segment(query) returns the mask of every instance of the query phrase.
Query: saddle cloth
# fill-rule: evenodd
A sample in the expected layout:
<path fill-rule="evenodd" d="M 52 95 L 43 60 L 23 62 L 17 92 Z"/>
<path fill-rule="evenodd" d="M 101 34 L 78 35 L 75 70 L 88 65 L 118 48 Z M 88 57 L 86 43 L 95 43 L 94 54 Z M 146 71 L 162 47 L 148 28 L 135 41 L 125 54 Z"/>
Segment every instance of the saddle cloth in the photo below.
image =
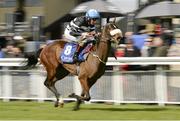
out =
<path fill-rule="evenodd" d="M 65 45 L 63 50 L 60 56 L 60 60 L 64 63 L 70 63 L 68 64 L 74 63 L 74 59 L 73 58 L 76 50 L 78 46 L 78 44 L 76 43 L 66 43 L 66 45 Z M 92 43 L 88 43 L 81 51 L 78 56 L 78 61 L 81 62 L 85 61 L 87 57 L 88 53 L 91 49 L 93 46 L 93 44 Z"/>

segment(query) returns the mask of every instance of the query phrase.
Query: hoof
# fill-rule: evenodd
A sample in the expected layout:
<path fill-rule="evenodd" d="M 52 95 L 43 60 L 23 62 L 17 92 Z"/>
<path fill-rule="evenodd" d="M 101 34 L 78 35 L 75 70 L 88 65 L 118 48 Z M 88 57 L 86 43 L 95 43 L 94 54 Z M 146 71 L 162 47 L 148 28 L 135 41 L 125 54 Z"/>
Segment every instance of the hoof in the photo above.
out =
<path fill-rule="evenodd" d="M 57 102 L 55 102 L 54 107 L 58 107 L 59 105 L 59 103 Z"/>
<path fill-rule="evenodd" d="M 75 93 L 73 93 L 68 96 L 68 97 L 73 98 L 76 96 Z"/>
<path fill-rule="evenodd" d="M 59 103 L 60 108 L 63 108 L 64 107 L 64 103 Z"/>
<path fill-rule="evenodd" d="M 73 111 L 76 111 L 80 109 L 79 107 L 75 107 L 74 106 Z"/>

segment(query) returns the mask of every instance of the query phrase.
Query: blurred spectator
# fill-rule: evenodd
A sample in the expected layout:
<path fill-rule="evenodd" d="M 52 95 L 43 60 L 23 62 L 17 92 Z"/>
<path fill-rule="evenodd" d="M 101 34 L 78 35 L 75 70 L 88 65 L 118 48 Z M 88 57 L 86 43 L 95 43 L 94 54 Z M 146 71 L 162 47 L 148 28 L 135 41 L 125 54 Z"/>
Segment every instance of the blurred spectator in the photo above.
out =
<path fill-rule="evenodd" d="M 7 47 L 2 50 L 4 53 L 4 57 L 7 58 L 12 58 L 21 57 L 19 58 L 23 57 L 23 54 L 21 50 L 19 50 L 21 49 L 12 45 L 7 45 Z"/>
<path fill-rule="evenodd" d="M 171 57 L 171 56 L 176 57 L 180 57 L 180 33 L 179 33 L 175 35 L 175 43 L 171 45 L 168 51 L 168 56 Z"/>
<path fill-rule="evenodd" d="M 2 48 L 6 46 L 7 40 L 6 42 L 6 37 L 2 36 L 0 36 L 0 45 Z"/>
<path fill-rule="evenodd" d="M 4 51 L 3 53 L 1 46 L 0 48 L 0 58 L 4 58 Z"/>
<path fill-rule="evenodd" d="M 153 45 L 153 39 L 154 38 L 150 37 L 146 39 L 145 40 L 144 45 L 141 50 L 141 56 L 144 57 L 148 57 L 152 56 L 152 49 L 151 49 Z"/>
<path fill-rule="evenodd" d="M 133 34 L 134 33 L 129 31 L 125 33 L 125 38 L 127 39 L 131 39 Z"/>
<path fill-rule="evenodd" d="M 124 57 L 126 45 L 124 44 L 120 44 L 116 50 L 115 52 L 115 56 L 118 57 Z M 119 70 L 127 70 L 128 65 L 121 65 L 120 67 L 119 65 Z"/>
<path fill-rule="evenodd" d="M 144 34 L 150 36 L 154 36 L 156 34 L 155 31 L 155 24 L 147 24 L 145 28 L 145 29 L 139 31 L 140 34 Z"/>
<path fill-rule="evenodd" d="M 155 34 L 154 29 L 154 24 L 147 24 L 145 29 L 139 31 L 139 34 L 135 35 L 132 36 L 134 43 L 134 45 L 140 49 L 141 50 L 144 45 L 144 44 L 146 40 L 146 39 L 151 38 L 153 38 Z"/>
<path fill-rule="evenodd" d="M 160 36 L 162 33 L 162 28 L 160 24 L 156 24 L 158 25 L 155 25 L 155 30 L 154 30 L 156 35 Z"/>
<path fill-rule="evenodd" d="M 171 72 L 169 77 L 168 75 L 169 79 L 170 90 L 169 97 L 173 98 L 172 99 L 176 99 L 175 101 L 179 101 L 180 100 L 178 97 L 177 99 L 175 98 L 173 97 L 177 97 L 177 96 L 175 92 L 179 92 L 180 90 L 180 81 L 179 72 L 175 73 L 177 72 L 173 72 L 172 74 Z M 175 43 L 171 45 L 168 51 L 168 52 L 167 56 L 170 57 L 180 57 L 180 33 L 176 33 L 178 34 L 175 34 Z M 180 69 L 180 65 L 170 65 L 170 70 L 174 70 L 178 71 L 177 70 L 179 71 Z"/>
<path fill-rule="evenodd" d="M 26 42 L 25 38 L 19 34 L 15 34 L 17 35 L 13 36 L 14 46 L 19 48 L 23 53 L 24 51 L 24 50 Z"/>
<path fill-rule="evenodd" d="M 126 45 L 124 44 L 120 44 L 117 48 L 115 53 L 116 57 L 124 57 L 124 51 L 126 47 Z"/>
<path fill-rule="evenodd" d="M 131 39 L 127 39 L 126 42 L 126 47 L 124 51 L 124 57 L 140 57 L 141 55 L 140 50 L 135 46 L 134 45 L 133 40 Z M 139 70 L 140 68 L 140 66 L 138 65 L 128 65 L 127 70 Z"/>
<path fill-rule="evenodd" d="M 12 44 L 8 44 L 5 49 L 4 47 L 2 51 L 4 52 L 5 59 L 6 58 L 11 57 L 15 57 L 13 55 L 13 51 L 14 45 Z"/>
<path fill-rule="evenodd" d="M 133 34 L 132 39 L 134 42 L 134 47 L 135 45 L 138 49 L 142 49 L 142 48 L 144 45 L 145 40 L 150 37 L 146 34 L 140 34 L 138 35 L 134 35 Z"/>
<path fill-rule="evenodd" d="M 159 37 L 155 37 L 153 42 L 154 48 L 154 53 L 151 55 L 154 57 L 166 57 L 167 56 L 168 48 L 167 44 L 163 41 L 165 40 L 163 40 Z"/>
<path fill-rule="evenodd" d="M 163 41 L 165 40 L 163 40 L 159 37 L 155 37 L 153 42 L 154 46 L 154 52 L 152 56 L 153 57 L 166 57 L 167 55 L 167 51 L 168 53 L 169 46 L 167 46 L 167 44 Z M 166 70 L 169 69 L 169 66 L 165 65 L 160 65 L 156 66 L 156 69 L 162 69 Z"/>
<path fill-rule="evenodd" d="M 125 54 L 123 55 L 126 57 L 139 57 L 141 54 L 139 49 L 135 46 L 134 47 L 134 43 L 132 39 L 127 39 L 126 42 Z"/>
<path fill-rule="evenodd" d="M 148 37 L 150 38 L 145 39 L 144 45 L 141 50 L 141 57 L 152 57 L 154 51 L 153 46 L 153 37 Z M 155 70 L 155 66 L 153 65 L 148 65 L 144 64 L 146 65 L 141 65 L 141 69 L 144 70 Z"/>
<path fill-rule="evenodd" d="M 173 36 L 173 32 L 174 31 L 167 29 L 163 31 L 161 35 L 161 38 L 164 40 L 165 44 L 168 44 L 166 45 L 171 46 L 174 42 Z"/>
<path fill-rule="evenodd" d="M 19 49 L 17 42 L 15 41 L 18 41 L 13 39 L 15 38 L 11 37 L 7 37 L 9 38 L 5 38 L 7 39 L 7 43 L 6 47 L 2 48 L 2 50 L 4 53 L 4 57 L 7 58 L 22 57 L 23 57 L 23 51 L 22 51 L 20 47 Z"/>

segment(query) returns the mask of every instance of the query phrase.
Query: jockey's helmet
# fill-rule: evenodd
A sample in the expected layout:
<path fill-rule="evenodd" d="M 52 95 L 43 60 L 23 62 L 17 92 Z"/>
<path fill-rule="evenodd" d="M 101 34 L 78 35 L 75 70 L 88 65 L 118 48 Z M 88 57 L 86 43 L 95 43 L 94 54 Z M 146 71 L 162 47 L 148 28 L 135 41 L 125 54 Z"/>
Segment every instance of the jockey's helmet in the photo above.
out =
<path fill-rule="evenodd" d="M 87 19 L 99 19 L 100 17 L 100 15 L 98 11 L 94 9 L 89 9 L 86 13 L 85 15 Z"/>

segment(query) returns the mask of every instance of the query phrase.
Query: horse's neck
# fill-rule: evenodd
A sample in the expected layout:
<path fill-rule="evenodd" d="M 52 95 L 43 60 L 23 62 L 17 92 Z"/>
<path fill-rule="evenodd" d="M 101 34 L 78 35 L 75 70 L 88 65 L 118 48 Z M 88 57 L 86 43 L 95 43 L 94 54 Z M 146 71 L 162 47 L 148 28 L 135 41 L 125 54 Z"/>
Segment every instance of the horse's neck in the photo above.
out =
<path fill-rule="evenodd" d="M 102 35 L 100 39 L 99 46 L 98 44 L 97 50 L 97 54 L 102 61 L 106 62 L 107 61 L 108 53 L 109 55 L 110 45 L 111 43 L 107 40 L 106 35 Z"/>

